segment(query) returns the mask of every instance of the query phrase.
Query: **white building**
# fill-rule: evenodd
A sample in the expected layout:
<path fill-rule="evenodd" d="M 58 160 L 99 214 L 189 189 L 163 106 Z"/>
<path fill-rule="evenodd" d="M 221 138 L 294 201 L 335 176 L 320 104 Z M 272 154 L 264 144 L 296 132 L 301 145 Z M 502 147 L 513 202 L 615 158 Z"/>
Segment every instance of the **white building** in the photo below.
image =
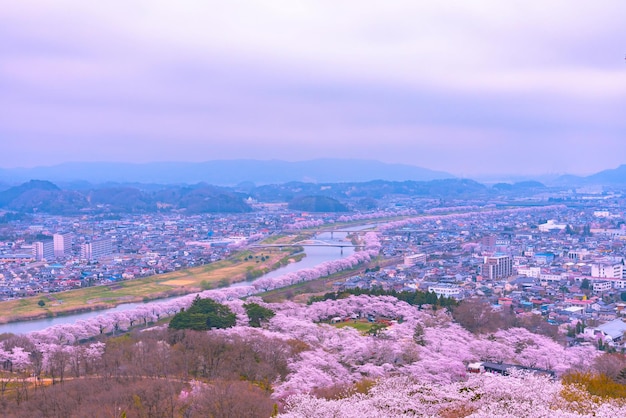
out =
<path fill-rule="evenodd" d="M 560 274 L 540 274 L 539 279 L 543 282 L 558 282 L 565 278 Z"/>
<path fill-rule="evenodd" d="M 604 278 L 624 278 L 624 265 L 621 263 L 595 263 L 591 265 L 591 274 L 593 277 Z"/>
<path fill-rule="evenodd" d="M 552 230 L 562 230 L 566 229 L 567 225 L 565 224 L 557 224 L 555 220 L 549 220 L 544 224 L 538 225 L 538 230 L 542 232 L 548 232 Z"/>
<path fill-rule="evenodd" d="M 87 243 L 81 244 L 81 258 L 91 260 L 95 260 L 112 254 L 112 241 L 108 238 L 103 238 Z"/>
<path fill-rule="evenodd" d="M 420 263 L 425 263 L 427 258 L 426 254 L 420 253 L 421 254 L 416 254 L 408 255 L 404 257 L 404 264 L 406 267 L 410 267 Z"/>
<path fill-rule="evenodd" d="M 539 278 L 541 274 L 541 268 L 539 267 L 521 267 L 517 269 L 517 274 L 527 276 L 525 277 Z"/>
<path fill-rule="evenodd" d="M 612 286 L 613 287 L 611 282 L 609 281 L 594 281 L 592 284 L 592 288 L 594 293 L 599 293 L 611 290 Z"/>
<path fill-rule="evenodd" d="M 462 289 L 456 286 L 444 284 L 439 284 L 437 285 L 433 285 L 428 287 L 428 292 L 433 292 L 439 296 L 458 298 L 462 295 Z"/>
<path fill-rule="evenodd" d="M 63 234 L 53 234 L 54 252 L 54 256 L 58 258 L 62 258 L 70 255 L 72 247 L 72 235 L 68 233 Z"/>
<path fill-rule="evenodd" d="M 590 254 L 590 253 L 587 249 L 584 249 L 580 250 L 575 250 L 569 251 L 567 256 L 569 259 L 576 260 L 582 260 L 586 258 L 589 258 Z"/>
<path fill-rule="evenodd" d="M 45 241 L 39 241 L 33 243 L 33 257 L 38 261 L 46 260 L 46 261 L 54 259 L 54 245 L 52 240 L 47 240 Z"/>

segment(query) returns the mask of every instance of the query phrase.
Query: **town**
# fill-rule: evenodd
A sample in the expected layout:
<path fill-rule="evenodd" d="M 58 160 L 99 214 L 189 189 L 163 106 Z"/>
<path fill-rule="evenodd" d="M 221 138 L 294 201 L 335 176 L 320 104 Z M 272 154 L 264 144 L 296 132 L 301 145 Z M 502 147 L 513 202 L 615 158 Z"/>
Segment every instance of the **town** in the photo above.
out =
<path fill-rule="evenodd" d="M 493 309 L 521 315 L 538 315 L 545 323 L 555 326 L 571 345 L 595 343 L 620 351 L 625 349 L 623 338 L 626 325 L 621 319 L 626 313 L 626 225 L 620 195 L 588 194 L 561 203 L 548 200 L 495 205 L 492 201 L 473 200 L 471 207 L 460 200 L 444 207 L 434 199 L 387 199 L 384 208 L 348 214 L 303 212 L 289 209 L 286 204 L 257 205 L 255 212 L 239 214 L 196 214 L 168 213 L 62 216 L 39 214 L 0 225 L 0 296 L 5 300 L 40 295 L 53 296 L 54 292 L 103 285 L 204 265 L 224 259 L 240 249 L 273 236 L 308 230 L 312 227 L 333 231 L 334 225 L 367 223 L 380 234 L 382 249 L 377 264 L 333 284 L 333 290 L 376 289 L 403 291 L 420 290 L 459 300 L 479 299 L 488 302 Z M 375 223 L 385 218 L 384 226 L 378 229 Z M 358 242 L 359 232 L 350 235 Z"/>

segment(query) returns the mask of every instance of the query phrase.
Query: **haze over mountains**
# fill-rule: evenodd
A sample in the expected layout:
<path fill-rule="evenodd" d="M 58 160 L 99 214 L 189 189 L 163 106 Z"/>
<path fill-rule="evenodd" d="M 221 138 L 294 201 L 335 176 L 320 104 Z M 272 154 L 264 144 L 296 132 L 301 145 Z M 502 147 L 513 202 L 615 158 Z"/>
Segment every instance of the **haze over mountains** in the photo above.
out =
<path fill-rule="evenodd" d="M 0 169 L 0 182 L 21 182 L 33 179 L 43 179 L 55 182 L 87 181 L 92 183 L 115 182 L 125 183 L 130 182 L 172 184 L 204 182 L 217 185 L 234 185 L 244 182 L 252 181 L 256 184 L 276 184 L 297 181 L 318 183 L 333 182 L 360 182 L 381 179 L 393 181 L 416 180 L 423 181 L 437 179 L 454 178 L 452 174 L 409 165 L 397 164 L 390 164 L 372 160 L 328 159 L 318 159 L 305 161 L 293 162 L 277 160 L 216 160 L 199 163 L 183 162 L 160 162 L 140 164 L 124 163 L 96 162 L 88 163 L 76 162 L 44 167 Z"/>
<path fill-rule="evenodd" d="M 216 160 L 197 163 L 189 162 L 120 163 L 110 162 L 73 162 L 50 166 L 42 166 L 30 168 L 0 168 L 0 184 L 13 185 L 34 179 L 39 179 L 59 183 L 76 183 L 85 182 L 93 184 L 111 183 L 176 184 L 193 184 L 201 182 L 221 186 L 232 186 L 251 181 L 254 185 L 279 184 L 290 182 L 321 183 L 364 182 L 376 180 L 393 181 L 425 181 L 457 178 L 453 174 L 411 165 L 386 163 L 373 160 L 343 159 L 319 159 L 293 162 L 278 160 Z M 498 177 L 478 178 L 474 180 L 488 183 L 507 182 L 511 183 L 529 180 L 537 180 L 552 186 L 611 185 L 626 185 L 626 164 L 613 169 L 609 169 L 587 176 L 564 175 L 556 176 L 516 176 L 509 181 L 505 175 L 502 180 L 494 181 Z"/>

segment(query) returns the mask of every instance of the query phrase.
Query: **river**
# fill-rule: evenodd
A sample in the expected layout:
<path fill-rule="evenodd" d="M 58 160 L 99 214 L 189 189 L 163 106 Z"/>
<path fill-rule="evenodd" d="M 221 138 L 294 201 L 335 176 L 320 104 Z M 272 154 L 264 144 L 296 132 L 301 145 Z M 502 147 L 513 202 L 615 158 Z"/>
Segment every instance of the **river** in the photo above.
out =
<path fill-rule="evenodd" d="M 90 318 L 106 313 L 123 311 L 135 308 L 146 304 L 163 302 L 180 296 L 169 298 L 145 302 L 131 303 L 121 304 L 113 308 L 102 310 L 72 314 L 49 318 L 0 324 L 0 334 L 4 333 L 23 334 L 44 329 L 54 325 L 72 323 Z M 343 248 L 343 252 L 339 247 L 304 247 L 306 255 L 303 259 L 298 262 L 292 263 L 264 275 L 258 278 L 270 278 L 275 277 L 302 269 L 313 267 L 327 261 L 331 261 L 349 256 L 355 251 L 350 247 Z M 345 242 L 347 233 L 343 232 L 334 232 L 332 239 L 330 233 L 326 232 L 316 236 L 315 239 L 329 242 Z M 366 229 L 374 225 L 363 225 L 358 227 L 342 228 L 342 230 L 352 230 L 356 231 Z M 250 282 L 233 283 L 231 286 L 249 285 Z"/>

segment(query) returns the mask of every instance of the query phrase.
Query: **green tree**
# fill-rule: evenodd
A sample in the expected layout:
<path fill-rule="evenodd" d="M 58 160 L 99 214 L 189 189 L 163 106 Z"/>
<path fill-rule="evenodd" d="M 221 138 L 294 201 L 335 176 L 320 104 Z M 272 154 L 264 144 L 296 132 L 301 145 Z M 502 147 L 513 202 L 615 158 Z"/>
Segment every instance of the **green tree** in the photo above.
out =
<path fill-rule="evenodd" d="M 207 330 L 213 328 L 228 328 L 234 326 L 236 322 L 236 316 L 228 307 L 208 298 L 203 299 L 197 296 L 187 310 L 182 310 L 174 316 L 170 322 L 169 328 L 176 329 Z"/>
<path fill-rule="evenodd" d="M 260 327 L 262 322 L 268 321 L 270 319 L 275 315 L 274 311 L 268 308 L 266 308 L 256 303 L 250 303 L 243 305 L 249 318 L 249 325 L 252 327 Z"/>

